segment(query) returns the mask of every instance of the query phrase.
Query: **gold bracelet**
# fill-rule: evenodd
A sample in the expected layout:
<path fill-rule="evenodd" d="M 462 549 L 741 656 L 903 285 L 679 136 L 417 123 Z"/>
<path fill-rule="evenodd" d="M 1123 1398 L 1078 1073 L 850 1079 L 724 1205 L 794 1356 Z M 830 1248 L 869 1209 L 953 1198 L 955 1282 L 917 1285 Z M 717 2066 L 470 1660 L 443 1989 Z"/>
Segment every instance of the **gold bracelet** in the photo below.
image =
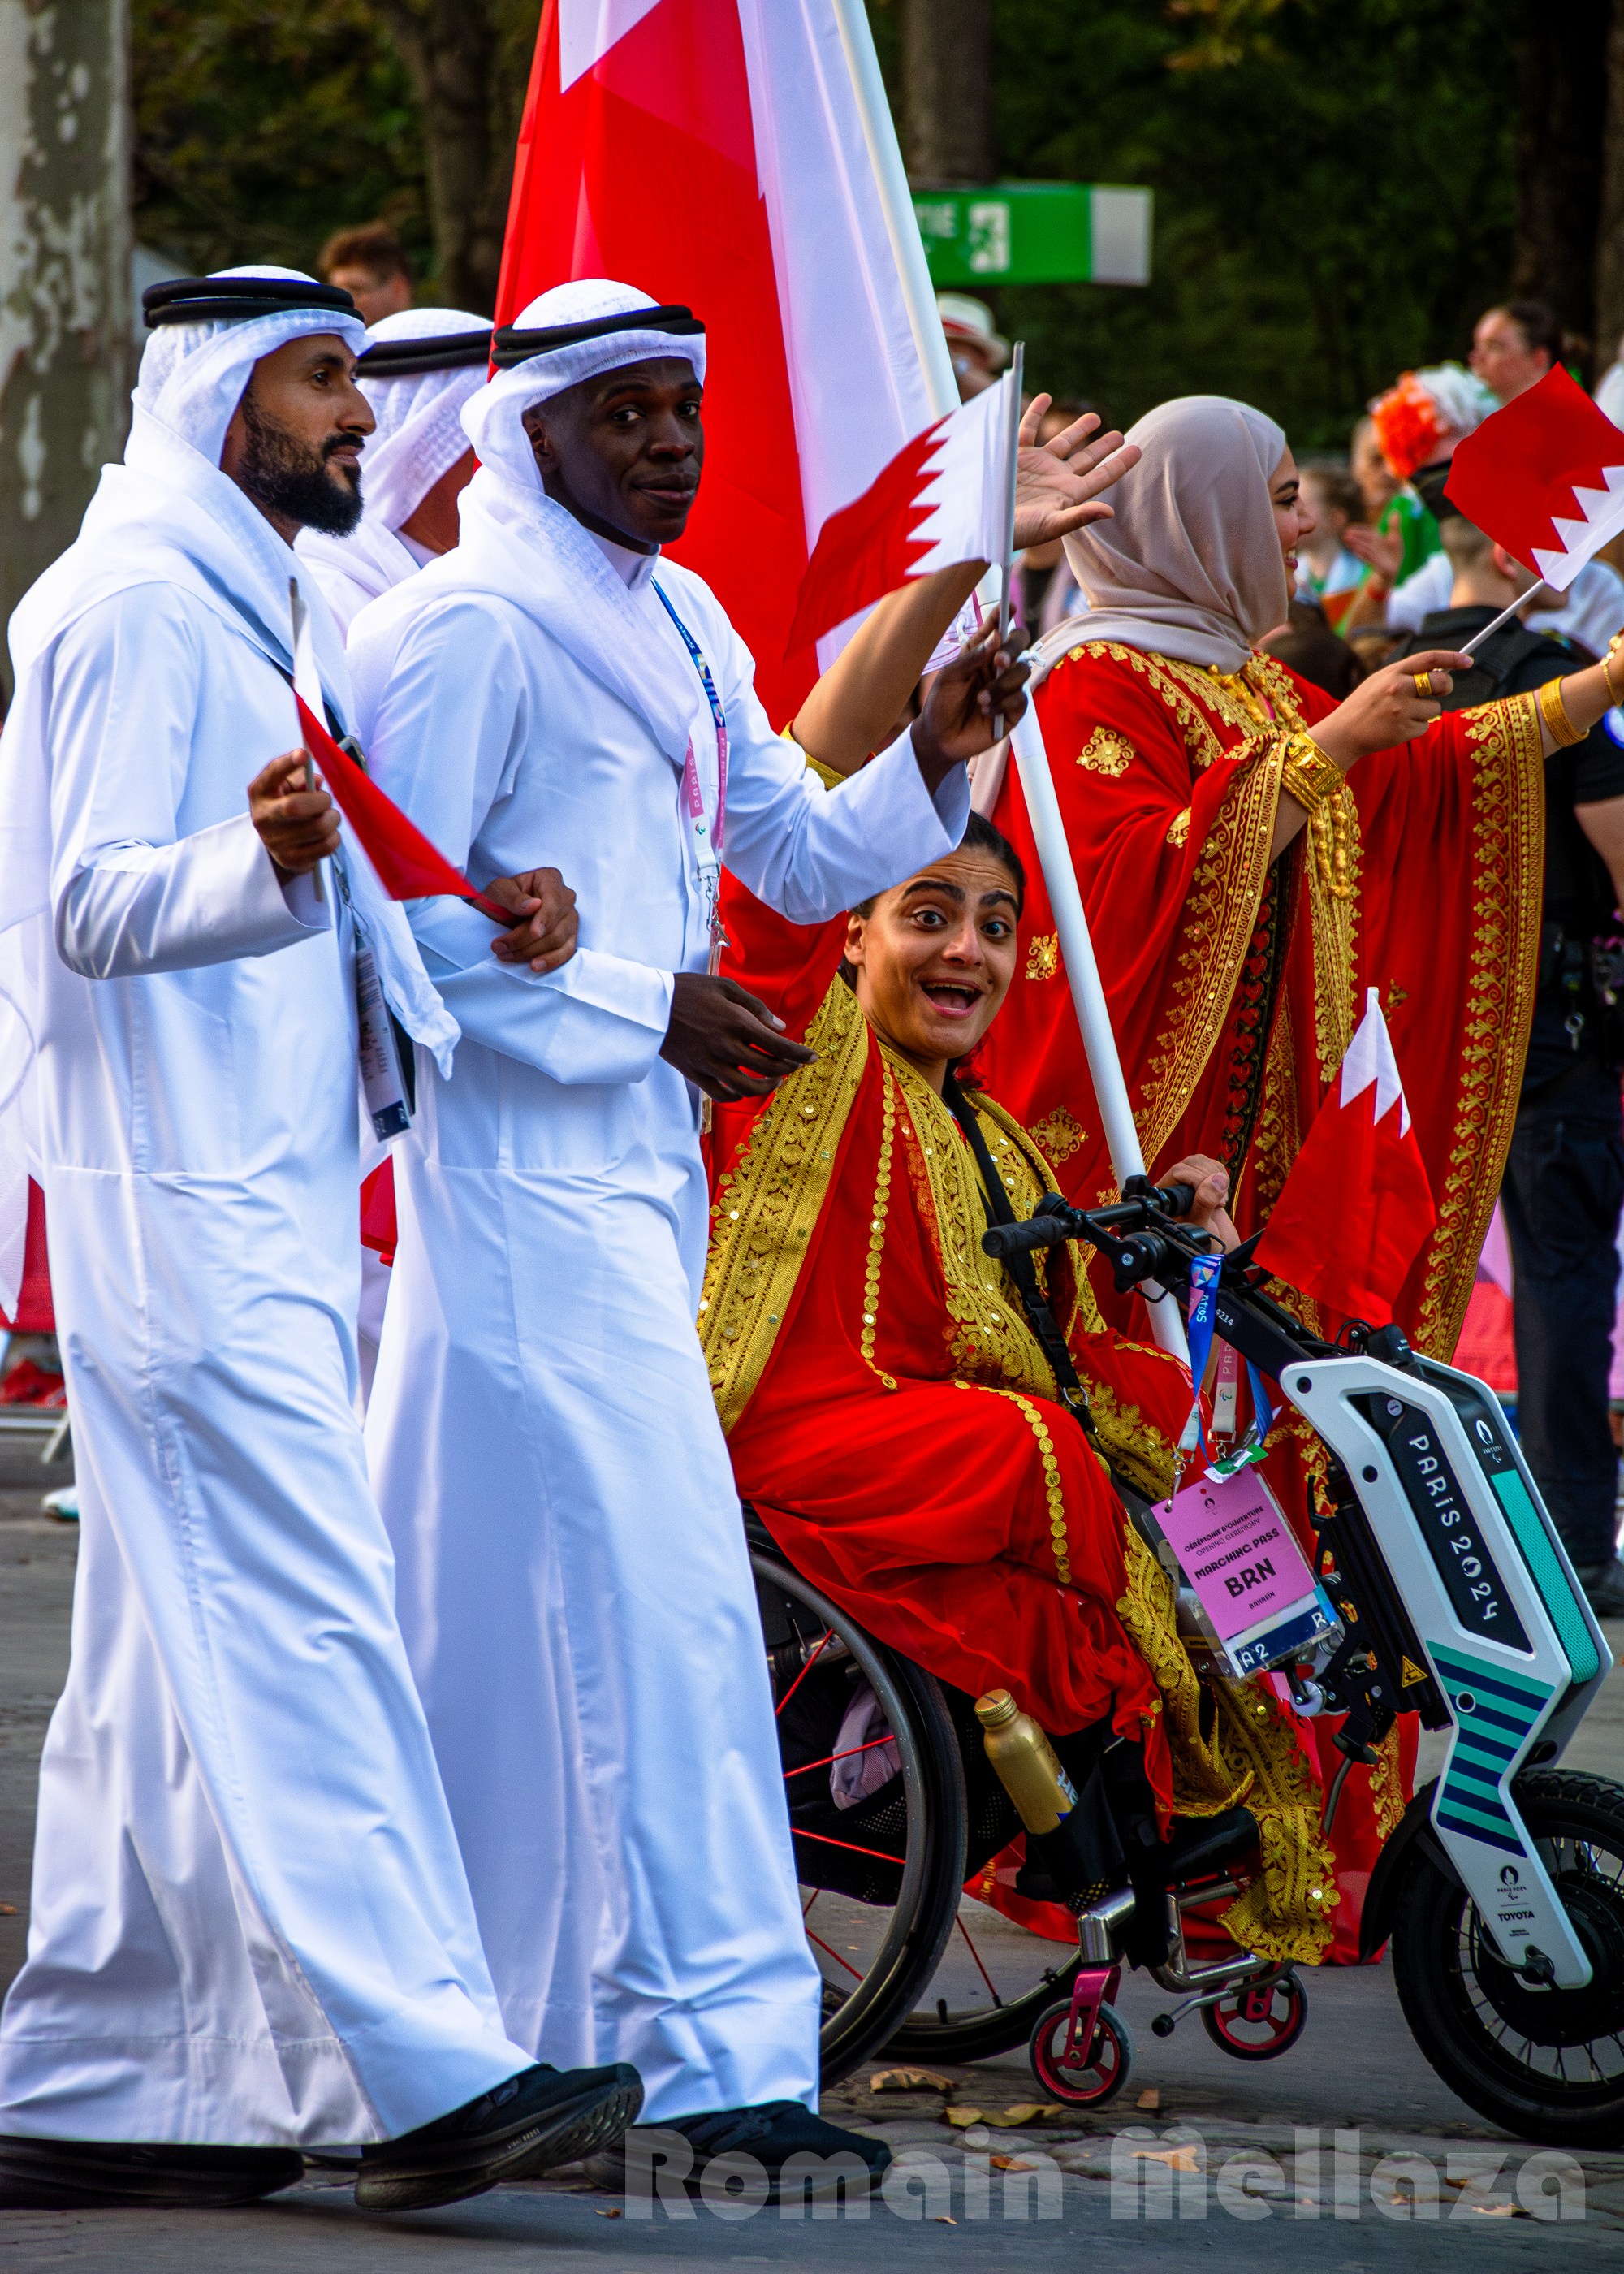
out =
<path fill-rule="evenodd" d="M 1312 817 L 1340 799 L 1347 786 L 1345 774 L 1328 758 L 1309 732 L 1302 731 L 1292 735 L 1286 743 L 1282 775 L 1282 787 Z"/>
<path fill-rule="evenodd" d="M 1622 698 L 1611 678 L 1611 665 L 1613 655 L 1624 639 L 1624 630 L 1614 634 L 1609 644 L 1606 652 L 1602 660 L 1604 677 L 1611 697 L 1615 707 Z"/>
<path fill-rule="evenodd" d="M 1561 693 L 1562 681 L 1560 677 L 1550 680 L 1538 690 L 1538 700 L 1545 726 L 1558 747 L 1569 747 L 1584 740 L 1586 730 L 1576 729 L 1567 713 Z"/>

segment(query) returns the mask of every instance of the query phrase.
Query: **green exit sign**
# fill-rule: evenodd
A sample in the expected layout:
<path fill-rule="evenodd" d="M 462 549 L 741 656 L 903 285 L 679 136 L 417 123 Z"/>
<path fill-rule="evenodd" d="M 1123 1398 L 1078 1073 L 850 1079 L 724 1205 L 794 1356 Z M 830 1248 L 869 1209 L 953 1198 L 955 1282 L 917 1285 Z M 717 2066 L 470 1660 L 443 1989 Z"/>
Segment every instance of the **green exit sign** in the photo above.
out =
<path fill-rule="evenodd" d="M 914 191 L 913 200 L 933 282 L 939 286 L 1085 281 L 1143 285 L 1150 276 L 1152 192 L 1144 188 L 1049 182 L 1006 182 L 977 188 Z"/>

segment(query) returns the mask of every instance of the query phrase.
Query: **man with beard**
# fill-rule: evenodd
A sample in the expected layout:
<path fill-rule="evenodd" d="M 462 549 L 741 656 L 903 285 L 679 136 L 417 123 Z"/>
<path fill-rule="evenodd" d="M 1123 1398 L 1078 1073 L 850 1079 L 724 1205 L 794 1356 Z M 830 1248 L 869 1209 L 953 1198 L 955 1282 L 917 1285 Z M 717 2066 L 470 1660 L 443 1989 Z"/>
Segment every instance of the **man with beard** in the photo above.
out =
<path fill-rule="evenodd" d="M 754 690 L 752 660 L 707 586 L 660 553 L 681 535 L 701 474 L 703 324 L 627 286 L 597 280 L 557 287 L 497 338 L 498 374 L 462 414 L 481 466 L 462 498 L 461 544 L 362 613 L 350 650 L 378 778 L 455 862 L 509 870 L 541 834 L 581 895 L 582 952 L 556 975 L 493 964 L 456 911 L 420 903 L 413 918 L 432 976 L 464 1030 L 450 1081 L 420 1052 L 422 1125 L 396 1166 L 402 1239 L 368 1421 L 368 1443 L 400 1564 L 399 1601 L 508 2029 L 552 2059 L 630 2059 L 647 2082 L 650 2121 L 685 2132 L 695 2161 L 741 2151 L 778 2179 L 792 2156 L 854 2155 L 877 2175 L 888 2152 L 816 2117 L 820 1982 L 802 1929 L 761 1633 L 735 1489 L 695 1327 L 709 1216 L 699 1135 L 701 1095 L 759 1096 L 812 1056 L 734 982 L 710 975 L 720 863 L 792 921 L 816 924 L 959 841 L 969 810 L 963 759 L 991 741 L 993 710 L 1019 714 L 1019 670 L 1001 671 L 984 644 L 939 674 L 916 725 L 833 793 L 771 728 Z"/>
<path fill-rule="evenodd" d="M 70 2207 L 221 2202 L 258 2198 L 300 2177 L 300 2149 L 361 2142 L 357 2201 L 374 2210 L 447 2202 L 572 2157 L 624 2127 L 641 2097 L 631 2069 L 567 2076 L 539 2068 L 504 2029 L 394 1607 L 392 1568 L 356 1420 L 357 1028 L 379 998 L 445 1072 L 458 1033 L 425 978 L 409 930 L 289 742 L 291 540 L 303 524 L 342 531 L 358 514 L 357 457 L 373 418 L 350 377 L 362 332 L 346 293 L 263 267 L 154 287 L 125 463 L 106 469 L 77 542 L 26 596 L 11 627 L 19 688 L 0 752 L 0 979 L 8 1012 L 0 1099 L 33 1070 L 57 1319 L 73 1415 L 82 1527 L 69 1679 L 43 1749 L 28 1959 L 0 2016 L 0 2204 Z M 323 692 L 341 724 L 351 703 L 336 627 L 310 596 Z"/>

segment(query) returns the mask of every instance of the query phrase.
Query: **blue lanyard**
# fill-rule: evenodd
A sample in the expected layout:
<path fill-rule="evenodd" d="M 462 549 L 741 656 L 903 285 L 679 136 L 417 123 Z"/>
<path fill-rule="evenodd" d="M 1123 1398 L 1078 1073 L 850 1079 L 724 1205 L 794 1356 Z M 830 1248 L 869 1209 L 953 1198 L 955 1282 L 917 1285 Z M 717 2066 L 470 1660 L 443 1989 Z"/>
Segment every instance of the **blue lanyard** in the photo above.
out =
<path fill-rule="evenodd" d="M 691 739 L 685 757 L 681 791 L 695 842 L 696 865 L 706 900 L 714 966 L 716 951 L 727 943 L 719 915 L 720 861 L 724 840 L 727 787 L 728 735 L 726 715 L 706 659 L 665 591 L 656 581 L 653 588 L 686 646 L 697 672 L 711 712 L 717 742 L 718 789 L 714 822 L 707 820 Z"/>
<path fill-rule="evenodd" d="M 1215 1329 L 1215 1294 L 1223 1259 L 1220 1254 L 1191 1260 L 1192 1299 L 1187 1323 L 1194 1402 L 1192 1412 L 1200 1447 L 1215 1473 L 1227 1474 L 1252 1459 L 1259 1458 L 1274 1420 L 1274 1411 L 1259 1370 L 1249 1359 L 1247 1368 L 1253 1404 L 1252 1440 L 1224 1460 L 1214 1462 L 1200 1417 L 1200 1389 Z"/>

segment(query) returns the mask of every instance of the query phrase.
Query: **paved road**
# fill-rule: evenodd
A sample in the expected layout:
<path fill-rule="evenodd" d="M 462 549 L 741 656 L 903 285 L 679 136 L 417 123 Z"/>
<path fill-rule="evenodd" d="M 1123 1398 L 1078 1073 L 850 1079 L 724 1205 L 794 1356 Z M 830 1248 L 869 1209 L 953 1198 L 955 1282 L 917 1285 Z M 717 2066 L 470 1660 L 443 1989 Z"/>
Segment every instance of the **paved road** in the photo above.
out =
<path fill-rule="evenodd" d="M 629 2216 L 638 2208 L 571 2179 L 509 2188 L 451 2211 L 379 2221 L 357 2214 L 342 2175 L 319 2173 L 274 2202 L 244 2212 L 162 2216 L 0 2213 L 0 2274 L 63 2266 L 81 2274 L 137 2274 L 183 2266 L 192 2274 L 473 2274 L 489 2265 L 640 2274 L 668 2263 L 692 2274 L 746 2265 L 962 2268 L 970 2274 L 1075 2265 L 1079 2248 L 1126 2274 L 1189 2274 L 1193 2266 L 1297 2269 L 1310 2253 L 1332 2274 L 1411 2274 L 1423 2250 L 1464 2274 L 1511 2274 L 1618 2262 L 1624 2214 L 1624 2155 L 1584 2157 L 1583 2216 L 1560 2217 L 1560 2176 L 1540 2180 L 1530 2150 L 1488 2127 L 1436 2078 L 1408 2036 L 1387 1968 L 1312 1976 L 1308 2030 L 1282 2060 L 1243 2065 L 1223 2055 L 1193 2023 L 1157 2042 L 1148 2029 L 1166 1994 L 1131 1977 L 1120 2001 L 1139 2044 L 1132 2084 L 1091 2127 L 1071 2120 L 964 2132 L 944 2123 L 944 2094 L 874 2095 L 868 2067 L 824 2099 L 828 2114 L 882 2130 L 903 2171 L 867 2218 L 786 2219 L 770 2208 L 736 2220 L 702 2202 L 691 2218 Z M 64 1478 L 0 1440 L 0 1987 L 23 1956 L 37 1752 L 65 1667 L 75 1535 L 38 1516 L 41 1489 Z M 996 2116 L 1035 2096 L 1024 2059 L 1009 2056 L 947 2073 L 953 2099 Z M 1616 1670 L 1568 1759 L 1624 1777 L 1624 1669 Z M 1624 1624 L 1611 1630 L 1615 1653 L 1624 1659 Z M 1157 2107 L 1133 2105 L 1154 2087 Z"/>

